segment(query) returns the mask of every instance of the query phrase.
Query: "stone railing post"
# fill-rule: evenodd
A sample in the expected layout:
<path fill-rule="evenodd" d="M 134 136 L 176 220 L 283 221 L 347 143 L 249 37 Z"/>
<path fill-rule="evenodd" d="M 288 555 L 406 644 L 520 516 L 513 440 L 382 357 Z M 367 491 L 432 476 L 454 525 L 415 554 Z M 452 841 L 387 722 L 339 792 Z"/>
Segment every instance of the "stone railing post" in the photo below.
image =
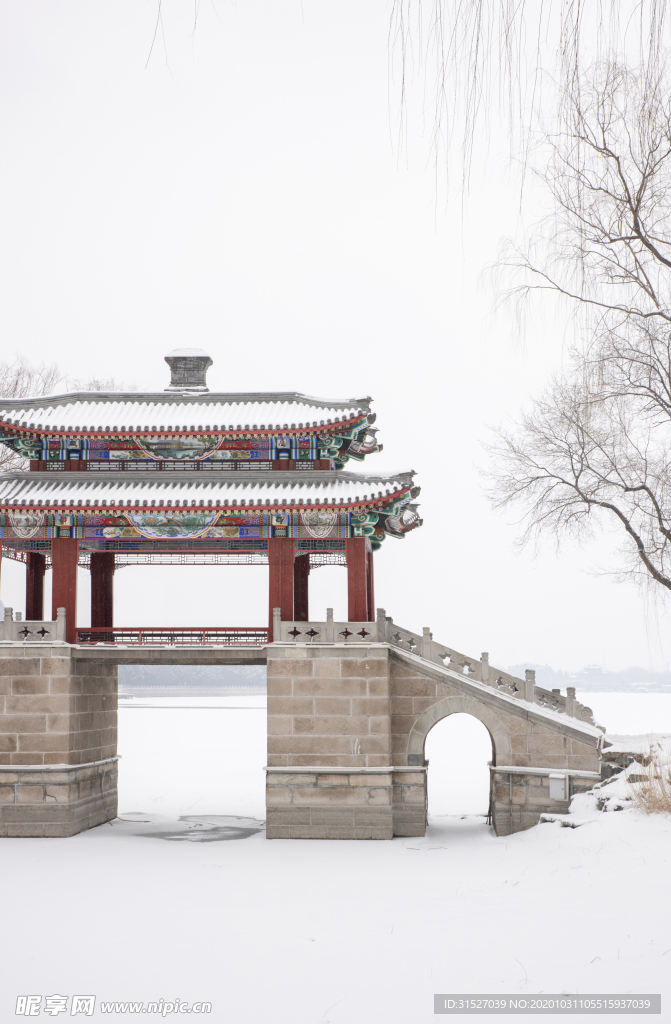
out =
<path fill-rule="evenodd" d="M 566 714 L 572 717 L 575 717 L 576 703 L 576 689 L 573 687 L 567 687 L 566 692 Z"/>
<path fill-rule="evenodd" d="M 326 643 L 335 643 L 335 638 L 334 614 L 332 608 L 327 608 L 326 613 Z"/>
<path fill-rule="evenodd" d="M 281 638 L 281 608 L 276 606 L 273 610 L 273 635 L 272 640 L 275 642 L 279 642 Z"/>
<path fill-rule="evenodd" d="M 489 682 L 489 656 L 488 652 L 483 652 L 481 655 L 481 681 L 486 684 L 490 683 Z"/>
<path fill-rule="evenodd" d="M 376 612 L 377 634 L 377 642 L 386 642 L 387 638 L 387 621 L 385 609 L 379 607 Z"/>
<path fill-rule="evenodd" d="M 534 703 L 535 695 L 535 670 L 531 669 L 525 669 L 524 694 L 524 700 L 531 703 Z"/>
<path fill-rule="evenodd" d="M 432 650 L 432 634 L 429 627 L 423 627 L 420 651 L 422 657 L 428 660 L 431 660 Z"/>
<path fill-rule="evenodd" d="M 65 641 L 66 637 L 66 609 L 62 607 L 57 609 L 56 632 L 56 641 Z"/>
<path fill-rule="evenodd" d="M 10 625 L 13 621 L 13 608 L 7 606 L 4 611 L 3 639 L 8 640 L 12 640 L 12 630 Z"/>

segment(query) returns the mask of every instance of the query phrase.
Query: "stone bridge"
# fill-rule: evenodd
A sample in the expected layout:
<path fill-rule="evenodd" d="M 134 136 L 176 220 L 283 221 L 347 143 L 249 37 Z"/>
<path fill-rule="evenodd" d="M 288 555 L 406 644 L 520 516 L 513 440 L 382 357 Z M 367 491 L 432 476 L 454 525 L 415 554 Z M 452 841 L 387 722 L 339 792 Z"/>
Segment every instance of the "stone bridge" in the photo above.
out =
<path fill-rule="evenodd" d="M 445 716 L 463 711 L 483 722 L 492 740 L 490 815 L 498 836 L 534 826 L 543 812 L 565 812 L 572 793 L 590 788 L 598 780 L 603 732 L 569 688 L 566 695 L 536 687 L 532 671 L 522 680 L 491 667 L 486 654 L 473 660 L 434 641 L 429 628 L 420 635 L 399 627 L 379 609 L 376 622 L 334 622 L 330 612 L 326 622 L 282 622 L 276 611 L 272 642 L 264 645 L 127 646 L 116 644 L 74 645 L 65 643 L 63 615 L 57 622 L 15 622 L 9 611 L 0 643 L 0 836 L 69 836 L 117 816 L 117 669 L 119 664 L 267 664 L 268 681 L 267 837 L 391 839 L 394 835 L 422 836 L 426 828 L 427 774 L 424 747 L 429 730 Z"/>

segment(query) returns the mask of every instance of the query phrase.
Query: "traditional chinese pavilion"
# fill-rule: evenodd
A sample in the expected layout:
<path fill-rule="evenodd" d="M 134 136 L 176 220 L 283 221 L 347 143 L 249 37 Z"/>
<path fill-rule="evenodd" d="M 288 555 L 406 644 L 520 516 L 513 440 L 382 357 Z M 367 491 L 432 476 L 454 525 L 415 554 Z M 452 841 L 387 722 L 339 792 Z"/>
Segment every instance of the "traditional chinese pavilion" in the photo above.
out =
<path fill-rule="evenodd" d="M 26 563 L 26 620 L 43 620 L 44 570 L 52 568 L 52 609 L 66 608 L 67 642 L 77 643 L 76 603 L 77 565 L 91 568 L 91 626 L 86 632 L 113 628 L 113 575 L 116 567 L 135 564 L 269 564 L 269 609 L 280 608 L 283 620 L 308 621 L 308 580 L 310 569 L 323 564 L 344 564 L 348 574 L 348 619 L 353 622 L 374 620 L 373 556 L 388 536 L 399 539 L 421 523 L 414 502 L 420 490 L 413 484 L 413 473 L 381 474 L 351 471 L 351 465 L 379 451 L 369 398 L 334 401 L 286 392 L 231 394 L 209 392 L 205 382 L 211 358 L 200 350 L 180 349 L 165 356 L 171 371 L 171 385 L 162 392 L 78 392 L 33 399 L 0 400 L 0 441 L 29 461 L 29 469 L 0 474 L 0 542 L 3 555 Z"/>

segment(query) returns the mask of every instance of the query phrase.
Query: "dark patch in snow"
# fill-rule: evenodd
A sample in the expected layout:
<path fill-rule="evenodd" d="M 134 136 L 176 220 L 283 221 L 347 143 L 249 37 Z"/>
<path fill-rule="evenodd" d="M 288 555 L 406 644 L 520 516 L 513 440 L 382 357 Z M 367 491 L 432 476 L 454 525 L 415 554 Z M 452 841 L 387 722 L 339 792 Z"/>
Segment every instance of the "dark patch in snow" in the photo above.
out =
<path fill-rule="evenodd" d="M 109 824 L 126 835 L 182 842 L 217 842 L 246 839 L 263 831 L 265 822 L 254 818 L 230 815 L 193 815 L 181 816 L 176 822 L 159 815 L 154 816 L 139 812 L 126 812 Z"/>

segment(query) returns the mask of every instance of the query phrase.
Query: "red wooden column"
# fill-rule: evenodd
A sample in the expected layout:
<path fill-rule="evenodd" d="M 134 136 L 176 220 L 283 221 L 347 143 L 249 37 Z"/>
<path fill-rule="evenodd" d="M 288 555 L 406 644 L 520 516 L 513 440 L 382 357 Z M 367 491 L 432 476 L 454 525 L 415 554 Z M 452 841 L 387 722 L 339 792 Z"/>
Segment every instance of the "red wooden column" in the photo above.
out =
<path fill-rule="evenodd" d="M 367 549 L 366 554 L 366 584 L 368 621 L 375 621 L 374 575 L 373 556 L 373 551 Z"/>
<path fill-rule="evenodd" d="M 352 622 L 361 621 L 369 621 L 368 600 L 368 553 L 366 549 L 366 539 L 362 537 L 346 539 L 346 551 L 348 582 L 348 621 Z"/>
<path fill-rule="evenodd" d="M 294 558 L 294 610 L 293 617 L 295 621 L 309 621 L 309 582 L 310 560 L 309 552 Z"/>
<path fill-rule="evenodd" d="M 91 625 L 93 627 L 113 627 L 113 579 L 115 568 L 115 557 L 114 552 L 93 552 L 91 556 Z"/>
<path fill-rule="evenodd" d="M 45 555 L 39 552 L 29 552 L 27 556 L 26 571 L 26 620 L 44 620 L 44 577 L 46 569 L 46 560 Z"/>
<path fill-rule="evenodd" d="M 273 625 L 273 609 L 278 606 L 281 610 L 281 617 L 283 621 L 293 621 L 294 609 L 294 538 L 268 538 L 269 587 L 269 623 L 271 630 Z"/>
<path fill-rule="evenodd" d="M 76 606 L 77 584 L 78 542 L 76 538 L 59 537 L 51 540 L 52 567 L 52 619 L 56 619 L 57 610 L 60 606 L 66 609 L 66 642 L 71 643 L 76 643 Z"/>

